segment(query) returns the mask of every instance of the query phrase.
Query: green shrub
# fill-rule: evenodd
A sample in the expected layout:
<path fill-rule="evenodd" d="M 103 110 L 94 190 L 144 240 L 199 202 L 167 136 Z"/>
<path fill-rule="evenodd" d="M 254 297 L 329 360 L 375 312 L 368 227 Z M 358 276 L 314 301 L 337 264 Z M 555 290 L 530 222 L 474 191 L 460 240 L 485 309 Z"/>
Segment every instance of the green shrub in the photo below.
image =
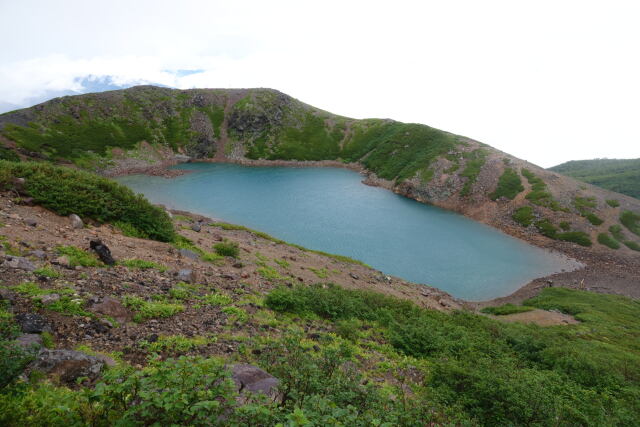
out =
<path fill-rule="evenodd" d="M 609 206 L 615 208 L 620 206 L 620 202 L 617 200 L 613 199 L 609 199 L 605 201 Z"/>
<path fill-rule="evenodd" d="M 123 304 L 137 313 L 134 316 L 134 321 L 138 322 L 142 322 L 148 319 L 157 318 L 163 318 L 170 317 L 185 310 L 182 304 L 159 302 L 148 302 L 139 297 L 133 296 L 125 296 L 123 299 Z"/>
<path fill-rule="evenodd" d="M 556 238 L 558 230 L 547 218 L 541 219 L 543 220 L 536 221 L 535 225 L 539 232 L 545 236 L 554 239 Z"/>
<path fill-rule="evenodd" d="M 84 218 L 90 218 L 100 222 L 117 222 L 129 225 L 150 238 L 162 241 L 172 241 L 174 237 L 173 223 L 162 208 L 151 205 L 142 195 L 136 195 L 129 189 L 115 182 L 90 173 L 44 163 L 24 162 L 16 163 L 0 161 L 0 170 L 8 171 L 12 177 L 22 177 L 26 179 L 25 190 L 28 195 L 34 198 L 35 202 L 63 216 L 74 213 Z"/>
<path fill-rule="evenodd" d="M 640 215 L 628 210 L 622 213 L 620 217 L 620 221 L 628 230 L 637 235 L 640 236 Z"/>
<path fill-rule="evenodd" d="M 221 242 L 214 245 L 213 248 L 217 255 L 232 257 L 237 259 L 239 255 L 239 247 L 237 243 L 233 242 L 225 241 L 226 242 Z"/>
<path fill-rule="evenodd" d="M 55 279 L 59 278 L 63 275 L 57 271 L 53 268 L 51 266 L 47 265 L 42 267 L 35 270 L 34 269 L 34 274 L 44 277 Z"/>
<path fill-rule="evenodd" d="M 161 336 L 154 342 L 143 341 L 140 346 L 150 352 L 155 353 L 163 352 L 184 353 L 189 351 L 195 348 L 207 345 L 211 340 L 201 336 L 189 337 L 178 335 L 172 336 Z"/>
<path fill-rule="evenodd" d="M 571 232 L 567 232 L 561 233 L 557 235 L 557 239 L 564 241 L 572 242 L 580 245 L 588 247 L 592 245 L 591 239 L 590 239 L 589 235 L 583 232 L 577 231 L 573 231 Z"/>
<path fill-rule="evenodd" d="M 533 223 L 534 219 L 534 211 L 532 207 L 528 206 L 524 206 L 517 209 L 511 217 L 519 224 L 525 227 L 529 226 Z"/>
<path fill-rule="evenodd" d="M 591 224 L 596 226 L 601 225 L 604 221 L 596 215 L 592 213 L 587 213 L 583 216 L 585 216 Z"/>
<path fill-rule="evenodd" d="M 635 251 L 640 251 L 640 244 L 637 243 L 633 241 L 624 241 L 623 243 L 630 249 L 634 250 Z"/>
<path fill-rule="evenodd" d="M 620 242 L 625 240 L 625 237 L 621 226 L 616 224 L 609 227 L 610 232 L 616 240 L 620 241 Z"/>
<path fill-rule="evenodd" d="M 209 305 L 214 306 L 225 306 L 231 304 L 232 300 L 228 295 L 217 293 L 213 293 L 211 294 L 207 294 L 202 297 L 202 302 Z"/>
<path fill-rule="evenodd" d="M 481 310 L 481 312 L 489 314 L 498 315 L 508 315 L 518 313 L 527 312 L 535 309 L 533 307 L 525 306 L 520 306 L 508 303 L 501 306 L 491 307 L 486 307 Z"/>
<path fill-rule="evenodd" d="M 471 192 L 473 185 L 476 181 L 479 174 L 486 161 L 487 154 L 486 150 L 478 149 L 464 155 L 467 160 L 465 167 L 460 174 L 461 177 L 465 177 L 467 178 L 460 193 L 460 195 L 464 197 L 468 196 Z"/>
<path fill-rule="evenodd" d="M 161 272 L 165 272 L 167 269 L 167 267 L 152 261 L 143 260 L 139 259 L 129 259 L 125 260 L 119 261 L 119 264 L 126 266 L 127 268 L 136 269 L 155 269 Z"/>
<path fill-rule="evenodd" d="M 83 250 L 74 246 L 59 246 L 55 248 L 57 255 L 62 255 L 66 256 L 69 260 L 70 266 L 75 267 L 75 266 L 92 267 L 99 267 L 105 265 L 94 254 Z"/>
<path fill-rule="evenodd" d="M 563 221 L 559 223 L 559 227 L 564 231 L 568 231 L 572 228 L 571 227 L 570 223 L 566 221 Z"/>
<path fill-rule="evenodd" d="M 221 311 L 229 316 L 232 322 L 236 322 L 245 323 L 248 319 L 248 315 L 246 311 L 240 308 L 233 306 L 226 306 L 221 309 Z"/>
<path fill-rule="evenodd" d="M 547 187 L 543 180 L 527 169 L 522 168 L 521 173 L 527 179 L 531 186 L 531 191 L 526 195 L 526 199 L 537 205 L 546 207 L 556 211 L 566 211 L 553 197 L 547 190 Z"/>
<path fill-rule="evenodd" d="M 84 310 L 84 300 L 77 298 L 73 298 L 64 294 L 60 299 L 56 301 L 46 305 L 45 309 L 57 312 L 66 316 L 74 316 L 93 317 L 93 314 Z"/>
<path fill-rule="evenodd" d="M 488 196 L 494 201 L 499 198 L 504 197 L 511 200 L 515 198 L 515 196 L 525 189 L 522 183 L 518 172 L 511 168 L 506 168 L 501 176 L 500 176 L 496 190 Z"/>
<path fill-rule="evenodd" d="M 620 244 L 613 238 L 607 233 L 600 233 L 597 238 L 599 243 L 608 247 L 615 250 L 620 248 Z"/>

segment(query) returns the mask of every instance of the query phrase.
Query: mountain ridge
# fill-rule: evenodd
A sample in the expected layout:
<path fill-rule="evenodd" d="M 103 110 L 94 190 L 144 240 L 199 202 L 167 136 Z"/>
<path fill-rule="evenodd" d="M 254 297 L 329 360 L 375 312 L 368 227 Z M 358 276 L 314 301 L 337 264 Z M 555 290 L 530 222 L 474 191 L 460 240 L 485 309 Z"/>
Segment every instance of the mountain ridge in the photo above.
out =
<path fill-rule="evenodd" d="M 640 199 L 640 159 L 610 159 L 605 158 L 598 159 L 571 161 L 549 168 L 550 170 L 570 176 L 578 180 L 592 184 L 613 191 L 628 195 L 628 196 Z"/>
<path fill-rule="evenodd" d="M 32 107 L 0 115 L 0 132 L 4 150 L 25 159 L 33 158 L 66 163 L 108 175 L 137 172 L 168 165 L 180 160 L 215 161 L 248 164 L 343 165 L 362 171 L 366 184 L 377 185 L 414 199 L 458 212 L 535 244 L 576 256 L 576 243 L 602 253 L 614 251 L 601 235 L 611 238 L 609 229 L 619 225 L 623 212 L 640 213 L 640 201 L 586 184 L 544 169 L 472 139 L 420 124 L 399 122 L 389 119 L 354 119 L 336 115 L 304 103 L 275 89 L 195 89 L 181 90 L 145 85 L 126 89 L 58 98 Z M 621 243 L 615 251 L 632 257 L 640 236 L 625 230 Z"/>

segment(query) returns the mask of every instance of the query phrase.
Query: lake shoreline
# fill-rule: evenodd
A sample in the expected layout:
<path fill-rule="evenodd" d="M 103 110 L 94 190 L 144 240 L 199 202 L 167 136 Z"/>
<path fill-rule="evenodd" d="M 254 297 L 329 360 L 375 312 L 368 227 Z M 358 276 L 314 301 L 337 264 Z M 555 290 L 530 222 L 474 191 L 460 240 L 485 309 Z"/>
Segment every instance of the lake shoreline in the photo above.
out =
<path fill-rule="evenodd" d="M 208 159 L 204 160 L 198 159 L 192 163 L 211 163 L 234 164 L 253 167 L 332 168 L 340 168 L 352 170 L 362 175 L 364 184 L 389 190 L 395 193 L 416 201 L 455 211 L 473 220 L 490 226 L 494 229 L 529 244 L 542 249 L 555 256 L 559 254 L 579 264 L 572 269 L 536 278 L 522 285 L 509 295 L 482 301 L 464 301 L 476 308 L 507 303 L 519 303 L 538 294 L 544 287 L 555 286 L 589 290 L 597 292 L 620 294 L 640 299 L 640 289 L 634 286 L 640 276 L 640 268 L 637 261 L 626 256 L 608 253 L 605 255 L 591 248 L 584 248 L 568 242 L 561 242 L 544 238 L 537 234 L 531 234 L 519 228 L 480 219 L 449 207 L 420 200 L 401 191 L 389 181 L 379 179 L 359 164 L 347 163 L 336 161 L 279 161 L 236 159 Z M 181 163 L 189 163 L 193 161 L 168 161 L 158 165 L 128 169 L 120 169 L 114 174 L 108 174 L 112 177 L 141 174 L 171 178 L 191 172 L 169 168 Z M 621 270 L 625 272 L 624 277 L 619 277 Z"/>

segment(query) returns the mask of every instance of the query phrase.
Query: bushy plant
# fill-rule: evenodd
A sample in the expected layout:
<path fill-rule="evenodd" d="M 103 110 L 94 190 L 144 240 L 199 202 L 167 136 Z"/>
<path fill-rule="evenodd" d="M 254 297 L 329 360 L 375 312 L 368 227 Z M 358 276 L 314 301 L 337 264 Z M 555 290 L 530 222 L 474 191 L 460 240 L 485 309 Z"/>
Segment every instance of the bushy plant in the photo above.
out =
<path fill-rule="evenodd" d="M 132 269 L 155 269 L 161 272 L 167 271 L 167 267 L 152 261 L 137 259 L 126 259 L 128 260 L 123 260 L 118 263 Z"/>
<path fill-rule="evenodd" d="M 566 232 L 558 234 L 557 237 L 558 240 L 566 241 L 575 243 L 579 245 L 588 247 L 592 245 L 592 242 L 588 234 L 578 231 L 572 231 L 570 232 Z"/>
<path fill-rule="evenodd" d="M 508 303 L 501 306 L 491 307 L 486 307 L 481 310 L 481 312 L 496 315 L 508 315 L 518 313 L 526 312 L 530 311 L 534 309 L 533 307 L 525 306 L 521 306 Z"/>
<path fill-rule="evenodd" d="M 599 233 L 597 238 L 599 243 L 608 247 L 615 250 L 620 248 L 620 244 L 613 238 L 607 233 Z"/>
<path fill-rule="evenodd" d="M 518 194 L 524 190 L 520 177 L 517 171 L 511 168 L 505 168 L 504 173 L 500 176 L 496 190 L 488 196 L 494 201 L 502 197 L 512 200 Z"/>
<path fill-rule="evenodd" d="M 59 246 L 55 248 L 57 255 L 62 255 L 67 256 L 71 267 L 79 266 L 88 267 L 99 267 L 105 265 L 99 260 L 95 254 L 86 251 L 74 246 Z"/>
<path fill-rule="evenodd" d="M 137 313 L 134 316 L 134 321 L 138 322 L 142 322 L 148 319 L 157 318 L 163 318 L 170 317 L 185 310 L 184 309 L 184 305 L 175 303 L 168 303 L 159 301 L 155 302 L 150 302 L 135 296 L 125 296 L 123 299 L 123 304 Z"/>
<path fill-rule="evenodd" d="M 628 230 L 637 235 L 640 236 L 640 215 L 628 210 L 622 213 L 620 217 L 620 221 Z"/>
<path fill-rule="evenodd" d="M 152 239 L 163 241 L 172 241 L 174 237 L 173 223 L 163 209 L 152 205 L 142 195 L 136 195 L 129 189 L 115 182 L 90 173 L 44 163 L 26 162 L 15 163 L 0 160 L 0 169 L 11 176 L 25 178 L 25 192 L 39 204 L 61 215 L 68 215 L 74 213 L 84 218 L 90 218 L 100 222 L 117 222 L 127 224 Z M 4 183 L 0 182 L 0 187 L 6 187 L 12 184 L 6 179 Z"/>
<path fill-rule="evenodd" d="M 532 207 L 528 206 L 524 206 L 519 208 L 513 213 L 512 217 L 516 222 L 525 227 L 527 227 L 533 223 L 534 219 L 534 211 Z"/>
<path fill-rule="evenodd" d="M 213 248 L 217 255 L 232 257 L 237 259 L 239 255 L 239 247 L 237 243 L 228 241 L 224 241 L 226 242 L 221 242 L 214 245 Z"/>

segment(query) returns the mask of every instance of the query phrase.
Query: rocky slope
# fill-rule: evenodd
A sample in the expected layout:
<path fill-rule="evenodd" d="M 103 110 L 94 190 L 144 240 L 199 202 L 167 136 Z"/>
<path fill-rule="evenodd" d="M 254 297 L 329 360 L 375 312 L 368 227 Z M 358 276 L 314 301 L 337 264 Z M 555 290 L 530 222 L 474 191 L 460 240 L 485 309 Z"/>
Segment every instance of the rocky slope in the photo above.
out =
<path fill-rule="evenodd" d="M 60 98 L 26 109 L 0 115 L 0 129 L 5 156 L 46 159 L 95 170 L 107 175 L 146 170 L 156 171 L 171 163 L 188 159 L 252 164 L 343 165 L 357 169 L 366 175 L 365 183 L 382 186 L 411 198 L 458 212 L 540 246 L 550 247 L 586 261 L 614 256 L 627 262 L 637 262 L 640 239 L 638 228 L 640 208 L 639 200 L 593 186 L 541 168 L 476 141 L 418 124 L 409 124 L 379 119 L 357 120 L 334 115 L 305 104 L 278 91 L 267 89 L 208 89 L 178 90 L 148 86 L 141 86 L 125 90 Z"/>

